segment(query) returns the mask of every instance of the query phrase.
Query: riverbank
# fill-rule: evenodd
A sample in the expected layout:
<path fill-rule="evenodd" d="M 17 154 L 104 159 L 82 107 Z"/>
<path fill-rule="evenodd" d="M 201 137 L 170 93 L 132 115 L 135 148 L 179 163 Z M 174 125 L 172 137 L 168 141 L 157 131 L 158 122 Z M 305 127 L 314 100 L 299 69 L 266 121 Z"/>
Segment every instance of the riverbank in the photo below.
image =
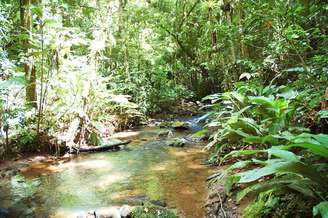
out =
<path fill-rule="evenodd" d="M 195 132 L 202 128 L 198 121 L 200 116 L 189 118 L 173 116 L 166 119 L 154 119 L 148 122 L 147 126 L 136 128 L 113 134 L 111 138 L 119 140 L 131 140 L 131 143 L 118 152 L 110 152 L 75 155 L 66 155 L 58 157 L 45 154 L 25 156 L 4 162 L 0 166 L 0 177 L 8 181 L 17 176 L 22 176 L 31 181 L 46 178 L 53 180 L 59 175 L 65 174 L 69 170 L 74 170 L 78 169 L 78 173 L 84 175 L 87 170 L 86 176 L 93 176 L 94 172 L 104 168 L 98 176 L 108 175 L 101 184 L 95 185 L 99 188 L 103 186 L 102 191 L 121 179 L 127 179 L 131 175 L 123 175 L 130 169 L 122 169 L 123 165 L 148 165 L 145 161 L 153 163 L 147 169 L 151 175 L 145 175 L 139 170 L 138 176 L 133 178 L 141 182 L 137 185 L 142 187 L 145 182 L 149 182 L 151 186 L 136 189 L 128 187 L 110 197 L 118 205 L 128 204 L 135 205 L 141 205 L 147 202 L 158 203 L 162 206 L 179 209 L 185 217 L 204 217 L 208 218 L 221 217 L 238 217 L 238 208 L 243 206 L 236 206 L 234 200 L 225 195 L 223 184 L 219 182 L 213 183 L 206 182 L 206 178 L 215 172 L 217 168 L 204 165 L 210 153 L 203 151 L 206 141 L 191 142 L 185 141 L 186 147 L 169 147 L 166 142 L 173 138 L 181 139 L 188 138 Z M 70 216 L 75 218 L 77 214 L 86 213 L 86 208 L 72 211 L 63 208 L 56 212 L 58 217 Z M 107 156 L 123 158 L 113 175 L 113 167 Z M 145 157 L 136 162 L 136 155 L 132 159 L 125 156 L 135 152 L 141 152 Z M 189 125 L 186 129 L 176 129 L 164 125 Z M 165 154 L 163 159 L 156 157 L 156 153 Z M 165 194 L 161 196 L 157 192 L 164 190 Z M 149 154 L 144 154 L 149 150 L 154 150 Z M 89 186 L 93 187 L 92 182 L 88 181 Z M 155 188 L 160 184 L 161 190 Z M 68 181 L 67 186 L 72 186 Z M 94 183 L 100 183 L 95 179 Z M 145 192 L 151 193 L 145 196 Z M 170 160 L 166 160 L 169 155 Z M 90 188 L 87 184 L 85 188 Z M 96 209 L 90 207 L 89 210 Z M 84 204 L 83 200 L 79 202 Z M 153 157 L 149 157 L 152 153 Z"/>
<path fill-rule="evenodd" d="M 192 143 L 188 142 L 182 147 L 171 147 L 166 142 L 171 138 L 185 138 L 194 131 L 190 130 L 172 130 L 170 137 L 161 135 L 164 129 L 157 126 L 146 126 L 114 134 L 113 137 L 123 140 L 131 140 L 130 144 L 118 152 L 110 152 L 83 154 L 58 158 L 50 156 L 33 156 L 7 162 L 0 167 L 7 172 L 3 177 L 6 182 L 1 185 L 10 199 L 2 199 L 0 205 L 11 213 L 30 211 L 32 215 L 45 215 L 49 213 L 56 217 L 63 217 L 64 212 L 66 217 L 75 217 L 77 212 L 93 210 L 104 206 L 135 205 L 141 205 L 146 202 L 158 203 L 169 208 L 175 208 L 185 217 L 205 217 L 204 203 L 207 196 L 207 186 L 206 179 L 211 173 L 211 168 L 203 164 L 209 154 L 203 151 L 203 143 Z M 17 190 L 25 190 L 30 189 L 28 195 L 17 193 Z"/>

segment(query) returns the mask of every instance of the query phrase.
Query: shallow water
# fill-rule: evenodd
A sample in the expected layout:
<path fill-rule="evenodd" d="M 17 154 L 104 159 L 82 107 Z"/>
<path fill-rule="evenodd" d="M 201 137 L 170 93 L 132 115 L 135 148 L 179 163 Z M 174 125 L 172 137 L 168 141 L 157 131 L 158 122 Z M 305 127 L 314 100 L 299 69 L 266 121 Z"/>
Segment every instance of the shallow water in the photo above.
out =
<path fill-rule="evenodd" d="M 158 140 L 157 136 L 160 129 L 155 127 L 146 127 L 125 133 L 115 134 L 119 138 L 129 138 L 133 140 L 123 151 L 96 153 L 82 155 L 66 163 L 62 163 L 58 165 L 36 164 L 22 171 L 22 175 L 17 176 L 8 181 L 2 181 L 0 189 L 0 208 L 7 208 L 12 215 L 18 217 L 34 216 L 41 217 L 75 217 L 83 211 L 93 210 L 104 207 L 126 204 L 132 205 L 151 200 L 166 203 L 168 207 L 179 209 L 186 217 L 195 218 L 204 216 L 203 206 L 207 193 L 207 187 L 205 180 L 210 171 L 202 163 L 208 155 L 202 151 L 202 145 L 188 145 L 183 148 L 166 147 L 163 140 Z M 174 132 L 174 136 L 182 136 L 188 133 Z"/>

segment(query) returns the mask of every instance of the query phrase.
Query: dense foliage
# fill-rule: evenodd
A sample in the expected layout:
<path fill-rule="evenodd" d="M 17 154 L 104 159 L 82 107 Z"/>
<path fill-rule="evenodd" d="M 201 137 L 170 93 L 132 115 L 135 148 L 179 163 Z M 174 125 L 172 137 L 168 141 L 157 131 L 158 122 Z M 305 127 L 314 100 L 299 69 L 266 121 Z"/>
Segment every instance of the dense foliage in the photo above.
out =
<path fill-rule="evenodd" d="M 88 144 L 97 145 L 116 130 L 126 128 L 140 123 L 146 115 L 169 111 L 173 105 L 183 100 L 203 100 L 211 105 L 207 126 L 212 135 L 207 147 L 213 151 L 209 162 L 215 164 L 234 163 L 216 179 L 225 179 L 227 192 L 232 193 L 238 189 L 237 200 L 255 193 L 261 193 L 246 210 L 246 217 L 265 216 L 292 216 L 302 214 L 327 217 L 328 197 L 327 188 L 328 128 L 328 38 L 328 3 L 323 0 L 164 0 L 1 0 L 0 8 L 0 158 L 19 152 L 50 150 L 59 152 L 63 145 L 70 147 Z M 298 205 L 292 204 L 293 200 L 303 203 Z"/>
<path fill-rule="evenodd" d="M 246 215 L 250 217 L 269 215 L 280 216 L 284 215 L 289 216 L 295 215 L 293 210 L 288 210 L 288 214 L 278 214 L 275 210 L 278 206 L 282 195 L 286 195 L 289 190 L 297 192 L 309 200 L 313 206 L 317 204 L 326 204 L 327 196 L 327 189 L 326 185 L 328 168 L 326 163 L 328 156 L 328 135 L 322 134 L 311 134 L 309 129 L 302 127 L 301 118 L 304 114 L 304 108 L 300 110 L 305 93 L 299 93 L 285 86 L 277 87 L 273 85 L 264 87 L 245 84 L 239 87 L 234 91 L 208 97 L 217 103 L 213 104 L 217 109 L 209 114 L 214 118 L 207 126 L 212 127 L 221 127 L 213 135 L 213 140 L 207 147 L 215 147 L 215 151 L 210 161 L 214 162 L 218 161 L 222 164 L 229 160 L 235 162 L 220 174 L 217 179 L 225 179 L 225 187 L 227 192 L 231 192 L 236 183 L 242 190 L 237 193 L 237 201 L 242 200 L 245 196 L 257 193 L 261 193 L 255 203 L 250 205 Z M 293 205 L 295 209 L 305 214 L 309 212 L 309 207 Z M 271 203 L 262 203 L 268 198 L 273 198 Z M 289 201 L 295 200 L 292 196 Z M 305 200 L 299 198 L 299 202 Z"/>
<path fill-rule="evenodd" d="M 245 217 L 269 217 L 311 216 L 313 206 L 313 216 L 320 215 L 327 217 L 327 158 L 328 135 L 322 134 L 327 132 L 327 95 L 325 91 L 327 87 L 327 52 L 324 47 L 327 43 L 327 30 L 323 22 L 327 21 L 327 4 L 319 1 L 314 2 L 300 1 L 275 1 L 275 5 L 263 2 L 244 9 L 252 26 L 243 25 L 245 32 L 252 32 L 251 36 L 257 43 L 252 45 L 259 55 L 243 55 L 244 61 L 238 62 L 250 64 L 248 69 L 238 77 L 245 82 L 234 83 L 233 91 L 211 95 L 203 99 L 211 102 L 213 110 L 208 114 L 210 121 L 207 125 L 213 132 L 212 139 L 207 147 L 214 150 L 209 162 L 223 164 L 228 163 L 232 165 L 218 175 L 216 179 L 224 180 L 226 191 L 231 194 L 236 193 L 237 203 L 246 196 L 253 196 L 254 202 L 249 205 L 245 212 Z M 292 204 L 295 200 L 299 204 Z"/>

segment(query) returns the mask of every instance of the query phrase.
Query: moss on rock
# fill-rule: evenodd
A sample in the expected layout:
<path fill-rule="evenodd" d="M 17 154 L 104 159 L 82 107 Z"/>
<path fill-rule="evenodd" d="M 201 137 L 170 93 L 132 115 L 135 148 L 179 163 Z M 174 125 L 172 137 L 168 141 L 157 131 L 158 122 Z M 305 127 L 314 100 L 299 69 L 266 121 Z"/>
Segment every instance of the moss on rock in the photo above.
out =
<path fill-rule="evenodd" d="M 189 127 L 188 123 L 180 121 L 174 121 L 176 122 L 172 122 L 171 125 L 174 129 L 189 129 Z"/>
<path fill-rule="evenodd" d="M 184 139 L 178 138 L 175 138 L 168 140 L 166 144 L 169 146 L 176 147 L 184 147 L 186 143 L 186 140 Z"/>
<path fill-rule="evenodd" d="M 179 218 L 178 213 L 176 210 L 164 208 L 164 207 L 157 206 L 149 203 L 144 204 L 146 205 L 141 206 L 137 206 L 133 208 L 131 216 L 133 218 Z"/>

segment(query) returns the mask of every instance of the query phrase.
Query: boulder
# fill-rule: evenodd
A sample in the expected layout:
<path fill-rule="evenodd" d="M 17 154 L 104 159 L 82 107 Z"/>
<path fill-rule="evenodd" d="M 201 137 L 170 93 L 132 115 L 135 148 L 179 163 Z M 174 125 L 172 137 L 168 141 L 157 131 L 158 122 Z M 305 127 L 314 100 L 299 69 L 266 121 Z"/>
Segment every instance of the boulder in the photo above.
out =
<path fill-rule="evenodd" d="M 96 212 L 97 218 L 121 218 L 120 211 L 118 208 L 112 207 L 108 207 L 110 208 L 105 208 L 97 210 Z"/>
<path fill-rule="evenodd" d="M 120 214 L 122 218 L 125 218 L 130 217 L 133 209 L 134 208 L 128 205 L 123 205 L 120 209 Z"/>

